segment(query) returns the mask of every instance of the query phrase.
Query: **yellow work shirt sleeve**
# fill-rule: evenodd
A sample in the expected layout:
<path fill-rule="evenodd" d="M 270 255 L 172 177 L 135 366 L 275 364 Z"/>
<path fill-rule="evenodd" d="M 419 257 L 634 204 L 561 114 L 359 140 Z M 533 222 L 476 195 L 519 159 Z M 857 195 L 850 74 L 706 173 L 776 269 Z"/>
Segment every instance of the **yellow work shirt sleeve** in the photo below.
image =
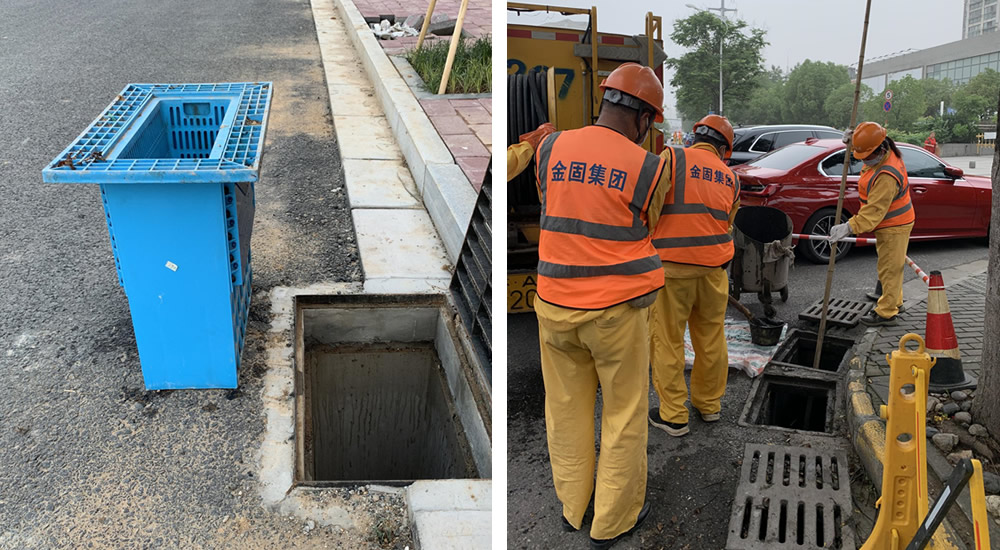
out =
<path fill-rule="evenodd" d="M 672 172 L 671 168 L 672 158 L 671 150 L 668 146 L 659 156 L 664 160 L 664 167 L 651 197 L 647 213 L 648 225 L 650 234 L 652 234 L 659 220 L 662 209 L 667 195 L 672 186 Z"/>
<path fill-rule="evenodd" d="M 509 181 L 525 170 L 529 165 L 534 152 L 528 142 L 520 142 L 507 148 L 507 181 Z"/>
<path fill-rule="evenodd" d="M 895 196 L 898 192 L 898 184 L 894 178 L 887 174 L 882 174 L 876 178 L 870 187 L 867 204 L 863 204 L 858 213 L 847 221 L 853 234 L 858 235 L 870 232 L 875 229 L 878 224 L 882 222 Z"/>

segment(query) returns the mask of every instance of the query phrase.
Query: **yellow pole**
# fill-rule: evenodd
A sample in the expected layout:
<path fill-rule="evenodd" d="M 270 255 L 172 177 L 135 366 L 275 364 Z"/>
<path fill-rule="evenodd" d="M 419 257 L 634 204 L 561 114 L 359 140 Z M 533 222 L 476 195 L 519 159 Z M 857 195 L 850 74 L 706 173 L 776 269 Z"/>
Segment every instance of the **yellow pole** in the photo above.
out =
<path fill-rule="evenodd" d="M 434 9 L 436 4 L 436 0 L 430 0 L 430 2 L 422 26 L 416 47 L 416 49 L 420 49 L 424 40 L 428 28 L 431 21 Z"/>
<path fill-rule="evenodd" d="M 972 462 L 974 468 L 974 472 L 970 480 L 969 489 L 973 514 L 973 533 L 975 550 L 990 550 L 989 523 L 985 502 L 985 493 L 981 461 L 973 459 Z"/>
<path fill-rule="evenodd" d="M 468 0 L 462 0 L 458 16 L 452 38 L 443 74 L 441 83 L 439 87 L 438 94 L 445 94 L 447 85 L 457 49 L 461 36 L 461 32 L 468 5 Z"/>

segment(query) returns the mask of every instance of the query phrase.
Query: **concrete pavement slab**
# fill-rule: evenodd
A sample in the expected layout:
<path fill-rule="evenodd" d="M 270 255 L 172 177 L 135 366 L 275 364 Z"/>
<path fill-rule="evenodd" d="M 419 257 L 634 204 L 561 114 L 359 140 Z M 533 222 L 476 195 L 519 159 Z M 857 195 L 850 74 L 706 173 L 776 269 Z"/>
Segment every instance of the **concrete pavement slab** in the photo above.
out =
<path fill-rule="evenodd" d="M 362 262 L 366 280 L 399 278 L 406 279 L 421 278 L 438 279 L 450 276 L 451 265 L 429 215 L 424 210 L 368 209 L 354 209 L 353 214 Z"/>
<path fill-rule="evenodd" d="M 346 84 L 329 84 L 328 91 L 330 96 L 331 110 L 334 116 L 376 116 L 381 115 L 381 109 L 371 87 L 362 87 Z"/>
<path fill-rule="evenodd" d="M 455 512 L 435 511 L 416 513 L 414 519 L 415 530 L 418 534 L 417 540 L 418 548 L 428 550 L 465 550 L 475 548 L 489 548 L 491 544 L 491 513 L 484 511 L 463 511 Z"/>
<path fill-rule="evenodd" d="M 402 159 L 402 155 L 384 117 L 378 116 L 334 116 L 334 123 L 337 133 L 340 138 L 339 143 L 343 159 L 372 159 L 395 160 Z"/>
<path fill-rule="evenodd" d="M 422 208 L 422 202 L 419 198 L 419 193 L 408 169 L 401 160 L 369 160 L 345 159 L 343 164 L 351 208 Z"/>

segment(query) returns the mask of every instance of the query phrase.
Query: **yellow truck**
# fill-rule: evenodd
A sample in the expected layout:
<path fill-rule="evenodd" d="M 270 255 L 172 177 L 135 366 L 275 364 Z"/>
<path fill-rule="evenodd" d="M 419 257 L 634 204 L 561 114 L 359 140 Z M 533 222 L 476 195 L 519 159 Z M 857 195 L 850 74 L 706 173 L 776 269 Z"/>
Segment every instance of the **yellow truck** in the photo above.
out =
<path fill-rule="evenodd" d="M 662 18 L 647 12 L 642 34 L 632 36 L 598 32 L 596 7 L 585 9 L 557 6 L 508 2 L 507 9 L 512 13 L 511 20 L 532 19 L 526 15 L 558 14 L 586 16 L 586 27 L 568 22 L 547 25 L 507 23 L 508 51 L 508 146 L 516 142 L 521 134 L 534 129 L 542 122 L 552 122 L 558 130 L 576 129 L 591 124 L 596 120 L 602 97 L 598 84 L 614 69 L 624 62 L 634 62 L 652 67 L 662 83 L 665 54 L 662 47 Z M 513 313 L 533 311 L 535 288 L 540 207 L 535 186 L 533 162 L 525 172 L 508 182 L 508 252 L 507 311 Z M 663 135 L 654 129 L 644 146 L 656 154 L 663 149 Z"/>

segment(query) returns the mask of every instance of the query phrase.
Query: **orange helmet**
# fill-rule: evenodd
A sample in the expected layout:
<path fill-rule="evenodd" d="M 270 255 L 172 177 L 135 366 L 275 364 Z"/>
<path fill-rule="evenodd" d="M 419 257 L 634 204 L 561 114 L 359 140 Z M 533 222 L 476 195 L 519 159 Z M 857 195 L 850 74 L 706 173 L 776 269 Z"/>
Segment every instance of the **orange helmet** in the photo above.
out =
<path fill-rule="evenodd" d="M 718 115 L 712 114 L 704 117 L 692 127 L 695 134 L 704 134 L 709 133 L 708 129 L 712 130 L 723 137 L 727 143 L 728 147 L 725 156 L 726 159 L 730 158 L 732 152 L 734 139 L 734 131 L 729 121 L 725 117 Z M 701 132 L 698 132 L 699 126 L 707 128 Z"/>
<path fill-rule="evenodd" d="M 663 122 L 663 101 L 664 91 L 662 83 L 657 79 L 653 70 L 635 63 L 630 62 L 619 65 L 600 85 L 601 90 L 614 89 L 639 99 L 653 109 L 656 113 L 655 122 Z"/>
<path fill-rule="evenodd" d="M 853 147 L 853 157 L 859 160 L 863 160 L 872 154 L 884 141 L 886 137 L 886 129 L 874 122 L 863 122 L 857 126 L 852 135 Z"/>

